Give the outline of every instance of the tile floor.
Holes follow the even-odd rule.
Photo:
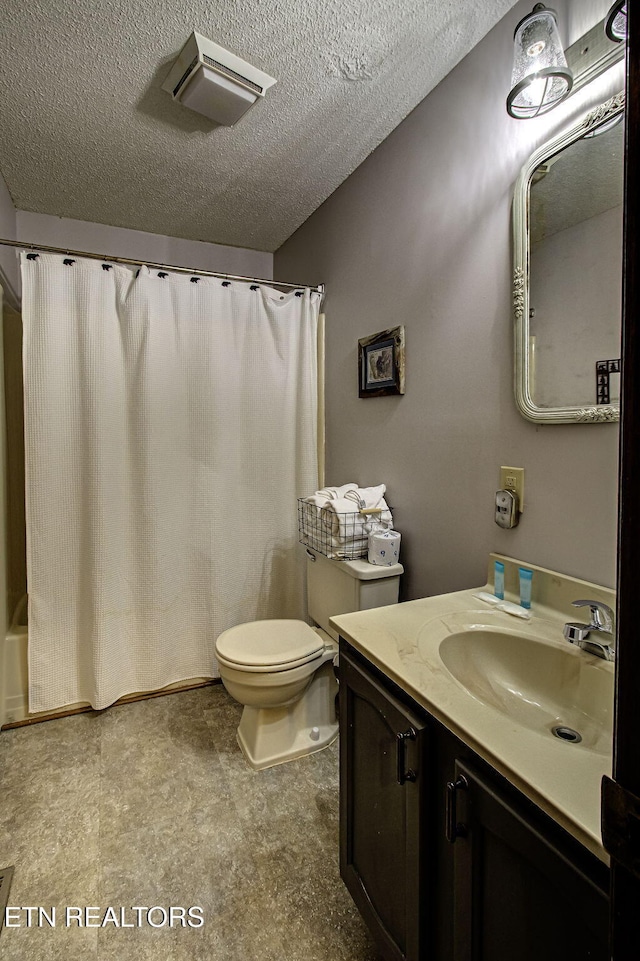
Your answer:
[[[261,772],[250,771],[234,739],[241,708],[217,685],[0,733],[0,866],[16,865],[8,903],[15,907],[56,907],[56,927],[50,927],[44,918],[27,928],[28,911],[14,912],[15,927],[5,927],[0,937],[1,961],[130,961],[201,961],[377,961],[378,955],[338,873],[338,744],[318,754]],[[156,927],[132,907],[202,907],[205,923],[198,927],[181,926],[178,912],[174,912],[175,925],[164,924],[160,909],[150,916]],[[89,918],[99,925],[105,915],[134,926],[85,927],[65,924],[67,907],[98,908]]]

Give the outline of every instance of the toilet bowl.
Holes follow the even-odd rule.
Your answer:
[[[264,620],[239,625],[222,633],[216,641],[216,651],[221,679],[230,695],[244,706],[236,740],[252,769],[259,770],[321,750],[331,744],[338,734],[335,700],[338,688],[333,665],[338,649],[335,641],[320,629],[314,629],[301,620]]]
[[[316,752],[330,745],[337,737],[336,699],[338,687],[334,669],[338,636],[330,625],[329,618],[335,615],[397,603],[401,564],[379,567],[362,560],[338,561],[307,549],[307,594],[309,615],[315,626],[296,619],[261,620],[238,625],[223,632],[216,640],[215,649],[221,679],[229,694],[244,706],[237,734],[238,743],[250,767],[259,770]]]

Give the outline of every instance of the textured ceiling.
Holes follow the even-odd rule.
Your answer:
[[[289,0],[183,0],[176,6],[157,0],[3,0],[0,36],[0,168],[17,208],[199,240],[273,251],[307,218],[514,4],[514,0]],[[217,128],[203,117],[175,103],[160,87],[174,58],[194,28],[277,79],[278,83],[234,128]]]

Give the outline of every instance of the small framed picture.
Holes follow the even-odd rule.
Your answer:
[[[405,394],[405,349],[404,326],[402,325],[363,338],[358,341],[359,381],[359,397],[373,397],[396,394]]]

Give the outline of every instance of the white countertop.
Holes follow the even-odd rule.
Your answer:
[[[561,634],[567,612],[542,607],[527,621],[494,610],[473,597],[474,591],[469,590],[412,601],[387,607],[341,615],[331,618],[331,624],[349,643],[543,810],[603,861],[608,862],[608,856],[603,848],[600,827],[600,785],[603,774],[611,775],[612,760],[606,736],[598,751],[557,739],[550,732],[531,729],[511,719],[472,695],[447,669],[438,655],[438,647],[445,634],[469,619],[469,612],[476,612],[479,621],[513,633],[516,644],[518,631],[543,637],[546,643],[567,645]],[[613,672],[613,665],[571,647],[576,656],[593,658],[603,670]],[[576,592],[584,582],[573,581],[569,591],[574,597],[594,595]],[[493,590],[490,584],[477,590]]]

